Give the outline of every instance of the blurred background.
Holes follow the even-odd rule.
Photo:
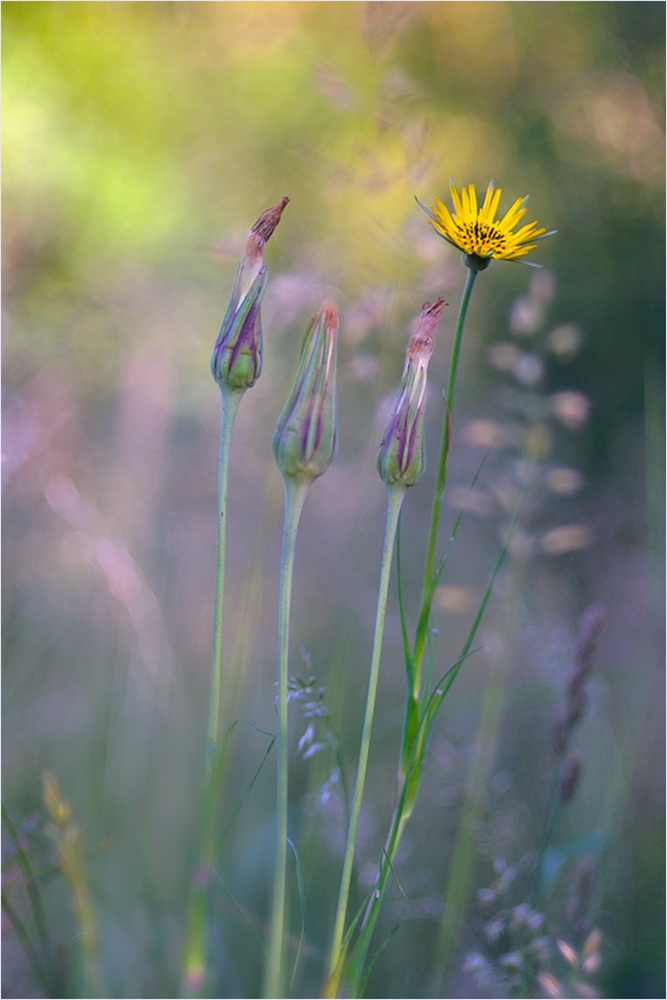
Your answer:
[[[185,897],[192,870],[207,713],[214,580],[219,397],[208,366],[246,232],[261,212],[287,195],[292,199],[267,249],[264,373],[241,403],[231,456],[223,720],[234,728],[220,814],[223,829],[260,766],[276,723],[273,708],[282,485],[269,448],[307,322],[328,296],[340,307],[340,454],[307,498],[297,552],[289,668],[308,688],[291,706],[291,836],[299,851],[305,900],[305,945],[291,995],[319,996],[342,862],[345,787],[353,782],[370,656],[387,492],[373,467],[382,421],[401,371],[407,336],[423,302],[442,294],[450,304],[438,326],[427,414],[429,471],[406,499],[402,522],[402,570],[408,620],[414,628],[451,340],[465,274],[458,252],[438,238],[414,200],[449,199],[447,183],[502,186],[501,211],[529,192],[528,217],[559,233],[530,254],[545,270],[497,262],[477,280],[462,350],[441,550],[479,464],[488,451],[435,601],[434,672],[438,677],[456,660],[502,545],[533,455],[538,456],[508,554],[479,634],[485,647],[465,664],[437,723],[420,792],[378,930],[377,946],[396,930],[373,970],[367,993],[376,997],[560,995],[529,979],[519,986],[498,908],[530,902],[530,873],[541,849],[545,873],[539,900],[544,970],[562,985],[572,971],[555,941],[579,948],[593,927],[604,935],[583,987],[609,997],[664,996],[664,5],[657,3],[12,3],[3,5],[3,802],[42,889],[46,918],[67,995],[84,995],[72,890],[55,869],[41,774],[54,772],[79,829],[98,940],[99,996],[180,996]],[[213,903],[211,996],[257,996],[273,863],[275,757],[270,754],[222,846]],[[359,900],[372,883],[390,817],[403,712],[404,680],[394,579],[357,869]],[[604,607],[583,714],[569,736],[568,760],[579,760],[579,784],[554,814],[554,727],[565,704],[583,614],[592,604]],[[4,917],[3,996],[42,996],[11,919]],[[14,839],[7,837],[2,884],[30,934],[35,933]],[[292,871],[292,932],[298,939],[303,910]]]

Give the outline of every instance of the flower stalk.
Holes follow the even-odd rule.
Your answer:
[[[408,344],[403,374],[390,411],[376,459],[378,471],[388,488],[388,504],[371,664],[357,773],[330,954],[328,989],[335,994],[344,958],[343,937],[354,859],[354,854],[370,748],[392,559],[400,511],[407,488],[416,484],[425,469],[424,430],[424,406],[426,393],[428,365],[432,354],[434,329],[446,302],[439,297],[435,302],[424,306]]]
[[[268,281],[268,270],[262,261],[266,244],[279,222],[289,198],[284,197],[279,203],[262,214],[248,233],[244,253],[238,267],[230,298],[211,359],[212,374],[220,389],[222,410],[218,482],[217,557],[208,729],[206,749],[206,780],[210,779],[217,751],[220,707],[226,546],[227,496],[229,457],[234,423],[240,402],[246,390],[254,385],[261,373],[262,349],[261,305]]]
[[[288,799],[288,715],[287,711],[290,609],[295,549],[299,521],[308,486],[326,471],[335,455],[337,443],[336,412],[336,363],[338,316],[334,303],[326,303],[306,331],[292,390],[278,420],[272,443],[274,455],[283,478],[285,493],[285,508],[280,578],[278,641],[277,730],[277,829],[271,935],[264,996],[268,998],[282,998],[284,975],[283,946],[285,931]]]
[[[273,914],[271,924],[271,941],[267,968],[265,998],[277,998],[283,996],[283,947],[285,916],[288,806],[288,719],[287,715],[289,627],[294,558],[298,526],[307,490],[308,483],[285,480],[285,507],[280,576],[278,643],[277,734],[277,829],[274,877]]]
[[[376,616],[370,674],[355,787],[337,906],[330,956],[329,977],[334,977],[343,957],[342,946],[354,859],[354,855],[369,754],[378,681],[380,660],[392,559],[400,511],[407,487],[402,484],[388,485],[388,503]]]
[[[506,549],[502,551],[492,578],[460,657],[431,693],[427,684],[422,691],[422,667],[433,600],[445,559],[436,567],[436,551],[442,499],[446,482],[450,437],[450,423],[460,352],[467,313],[477,274],[488,267],[492,259],[516,261],[535,248],[536,240],[552,235],[534,222],[515,231],[515,227],[525,214],[527,198],[518,199],[501,220],[495,218],[501,194],[490,182],[482,206],[478,207],[474,186],[463,189],[460,196],[452,182],[450,187],[454,209],[453,214],[437,199],[432,211],[422,205],[439,235],[462,251],[467,273],[454,335],[445,400],[445,410],[438,467],[431,511],[418,623],[412,649],[404,634],[407,684],[406,712],[397,779],[396,802],[376,885],[362,918],[357,938],[350,950],[349,959],[340,937],[338,953],[333,954],[326,996],[336,996],[342,977],[346,996],[359,996],[366,955],[382,903],[383,896],[403,831],[414,807],[419,787],[426,749],[437,713],[464,660],[468,655]]]
[[[289,199],[285,197],[259,217],[247,235],[244,252],[238,266],[230,298],[212,354],[211,372],[220,389],[221,403],[221,426],[218,471],[217,551],[208,721],[205,754],[205,787],[200,829],[199,861],[192,881],[188,906],[183,981],[183,991],[186,996],[197,996],[205,985],[207,970],[206,919],[209,875],[214,853],[212,830],[213,806],[220,780],[222,756],[218,748],[222,681],[222,640],[223,636],[227,507],[229,461],[233,428],[238,408],[245,392],[254,385],[261,373],[262,357],[261,305],[268,283],[268,271],[263,261],[265,246],[278,224]]]

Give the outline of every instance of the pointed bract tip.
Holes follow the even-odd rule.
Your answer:
[[[276,228],[280,220],[283,210],[290,201],[289,197],[284,196],[279,203],[267,210],[260,216],[251,229],[250,234],[254,239],[260,250],[262,250]]]
[[[315,320],[316,323],[321,318],[323,317],[326,327],[335,331],[338,325],[338,312],[336,304],[332,300],[327,300],[323,305]]]

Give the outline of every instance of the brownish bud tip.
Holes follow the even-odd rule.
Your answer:
[[[262,214],[252,227],[249,236],[249,243],[251,238],[261,253],[279,223],[283,211],[290,200],[286,195],[280,202]]]
[[[415,361],[428,364],[433,350],[433,333],[441,312],[447,304],[442,297],[438,297],[433,303],[424,303],[416,327],[409,341],[407,353],[409,358]]]
[[[338,315],[337,306],[332,301],[328,300],[323,305],[317,318],[323,315],[326,327],[330,330],[335,330],[338,325]]]

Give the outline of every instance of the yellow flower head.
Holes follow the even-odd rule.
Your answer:
[[[495,219],[501,195],[501,189],[495,190],[493,180],[489,184],[482,206],[478,207],[474,184],[462,189],[460,195],[450,179],[450,191],[454,209],[453,215],[437,197],[432,211],[420,204],[430,217],[432,225],[441,236],[467,256],[476,260],[477,269],[482,270],[492,259],[507,260],[518,260],[535,248],[537,240],[554,234],[541,227],[535,221],[514,231],[516,226],[525,215],[528,196],[517,199],[501,220]]]

